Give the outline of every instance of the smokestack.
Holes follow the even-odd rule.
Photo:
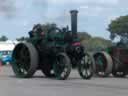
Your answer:
[[[71,15],[71,30],[73,38],[77,38],[77,17],[78,11],[76,10],[72,10],[70,11]]]

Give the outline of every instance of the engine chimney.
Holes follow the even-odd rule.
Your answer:
[[[73,38],[77,38],[77,17],[78,11],[76,10],[72,10],[70,11],[71,15],[71,30]]]

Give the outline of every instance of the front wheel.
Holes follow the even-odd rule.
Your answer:
[[[93,58],[89,55],[91,54],[85,53],[85,57],[84,55],[80,62],[78,66],[78,72],[80,76],[84,79],[90,79],[92,77],[93,73],[93,67],[92,69],[93,62]]]
[[[55,62],[53,66],[53,68],[55,75],[56,79],[63,80],[67,79],[70,74],[71,70],[71,65],[69,57],[64,53],[61,53],[57,54]]]

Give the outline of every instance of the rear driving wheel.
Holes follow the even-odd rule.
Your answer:
[[[58,53],[56,57],[55,64],[53,66],[54,72],[57,79],[62,80],[63,80],[67,79],[70,74],[71,70],[71,65],[69,57],[64,53],[59,53],[59,55]]]
[[[35,47],[30,43],[23,42],[25,43],[20,43],[17,45],[16,46],[13,51],[12,58],[13,58],[12,63],[12,67],[14,72],[17,77],[26,78],[32,77],[36,70],[38,66],[38,54]]]
[[[97,75],[101,77],[107,77],[112,71],[113,64],[111,56],[105,52],[99,52],[95,54],[94,55],[95,62],[95,66],[94,70],[96,74]]]

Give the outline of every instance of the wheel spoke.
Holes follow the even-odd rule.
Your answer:
[[[87,54],[84,59],[83,57],[84,63],[88,63],[88,59]]]
[[[92,62],[92,61],[89,55],[90,54],[85,54],[85,55],[81,60],[80,65],[78,67],[79,70],[78,71],[80,75],[83,79],[90,79],[92,76],[91,68],[92,64],[91,66]]]
[[[16,59],[15,64],[17,64],[18,69],[17,67],[18,70],[19,68],[19,72],[25,75],[26,73],[27,75],[27,71],[29,68],[30,63],[29,65],[30,62],[28,49],[24,46],[22,46],[22,47],[19,51],[20,55],[17,56],[19,57],[14,56],[15,61]]]

